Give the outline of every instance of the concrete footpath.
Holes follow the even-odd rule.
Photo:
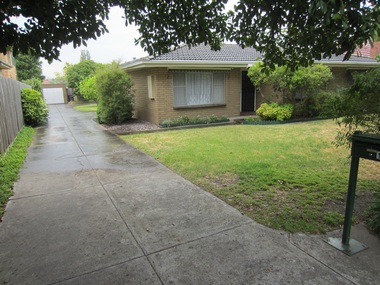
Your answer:
[[[152,158],[120,140],[93,121],[93,114],[77,112],[68,105],[51,105],[48,126],[37,130],[19,179],[14,188],[15,194],[9,202],[0,227],[0,284],[240,284],[380,284],[380,241],[360,225],[353,228],[352,237],[370,247],[366,250],[350,257],[324,242],[329,236],[341,236],[339,230],[323,236],[287,233],[270,229],[251,220],[233,208],[168,169]]]

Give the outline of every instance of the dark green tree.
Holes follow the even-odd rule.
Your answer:
[[[19,54],[15,57],[16,61],[16,66],[17,76],[18,80],[23,81],[38,78],[41,82],[42,76],[42,72],[41,65],[42,63],[37,56],[32,55],[28,53],[29,54]]]
[[[373,40],[380,30],[380,2],[376,0],[296,0],[292,1],[274,0],[240,0],[233,11],[225,12],[224,8],[228,0],[184,0],[180,1],[170,0],[151,0],[147,1],[135,0],[78,0],[56,1],[45,0],[37,1],[15,0],[8,0],[0,2],[0,52],[4,52],[11,45],[15,54],[32,49],[37,55],[50,60],[59,58],[59,50],[61,46],[72,42],[75,48],[85,43],[89,39],[95,39],[107,31],[104,20],[108,18],[110,6],[119,6],[125,9],[126,24],[136,23],[142,36],[136,40],[151,54],[160,54],[185,43],[191,46],[207,42],[213,49],[218,49],[225,39],[236,41],[241,46],[252,46],[263,53],[265,63],[272,67],[276,64],[289,66],[308,65],[315,59],[344,54],[346,59],[354,52],[355,48]],[[19,16],[26,17],[26,23],[22,26],[15,23],[14,19]]]

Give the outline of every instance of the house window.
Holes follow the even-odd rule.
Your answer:
[[[150,99],[154,99],[153,91],[152,76],[150,75],[148,76],[147,77],[148,93],[148,98]]]
[[[187,72],[173,72],[173,85],[174,107],[196,106],[201,105],[211,105],[224,104],[224,72],[216,72],[191,71]]]

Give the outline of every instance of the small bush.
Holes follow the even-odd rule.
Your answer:
[[[250,116],[248,117],[243,121],[249,123],[260,121],[260,119],[256,117]]]
[[[281,106],[277,103],[272,103],[270,104],[264,103],[257,109],[256,114],[263,120],[276,120],[281,121],[290,119],[292,117],[293,107],[291,104],[286,104]]]
[[[36,127],[47,123],[48,115],[48,111],[47,106],[40,92],[35,90],[26,88],[21,90],[21,97],[22,107],[24,119],[24,123],[29,126]]]
[[[96,74],[96,84],[99,97],[97,112],[97,116],[99,123],[114,124],[121,124],[131,119],[133,114],[134,106],[134,93],[132,87],[133,86],[132,81],[126,73],[120,69],[113,68],[111,69],[106,69]]]
[[[174,119],[172,119],[164,120],[161,124],[160,122],[160,126],[166,128],[170,127],[183,126],[191,125],[206,124],[217,123],[224,122],[228,122],[229,120],[227,117],[223,116],[209,115],[211,116],[203,117],[198,117],[200,116],[194,117],[189,117],[185,116]]]
[[[374,201],[373,201],[368,210],[367,213],[366,218],[367,216],[367,224],[370,229],[378,235],[380,235],[380,195],[378,195]]]

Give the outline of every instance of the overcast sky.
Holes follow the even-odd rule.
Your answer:
[[[133,59],[133,57],[139,58],[147,55],[140,46],[135,46],[134,41],[139,35],[135,26],[125,26],[125,21],[122,17],[124,14],[124,10],[118,7],[112,7],[110,13],[109,20],[105,21],[109,33],[104,34],[96,40],[87,40],[87,47],[83,45],[75,49],[74,49],[72,44],[63,46],[60,51],[60,61],[53,61],[50,65],[46,60],[42,60],[42,69],[43,75],[47,78],[54,78],[56,72],[62,73],[64,64],[67,62],[73,64],[79,63],[81,50],[88,50],[93,61],[101,63],[109,63],[115,60],[121,59],[122,62],[128,61]]]
[[[88,50],[93,61],[100,63],[109,63],[115,60],[121,60],[121,62],[129,61],[135,58],[143,57],[148,55],[141,47],[134,44],[134,39],[139,37],[139,34],[135,26],[125,26],[125,21],[122,17],[124,16],[124,9],[117,7],[112,7],[110,13],[109,20],[105,21],[109,33],[104,34],[96,40],[87,40],[87,47],[83,45],[75,49],[74,49],[72,44],[63,46],[60,51],[60,61],[54,61],[50,64],[45,60],[41,59],[42,63],[42,70],[43,74],[47,79],[51,79],[55,77],[55,73],[62,73],[65,63],[75,64],[79,62],[81,50]],[[232,9],[237,0],[230,0],[226,6],[227,10]]]

